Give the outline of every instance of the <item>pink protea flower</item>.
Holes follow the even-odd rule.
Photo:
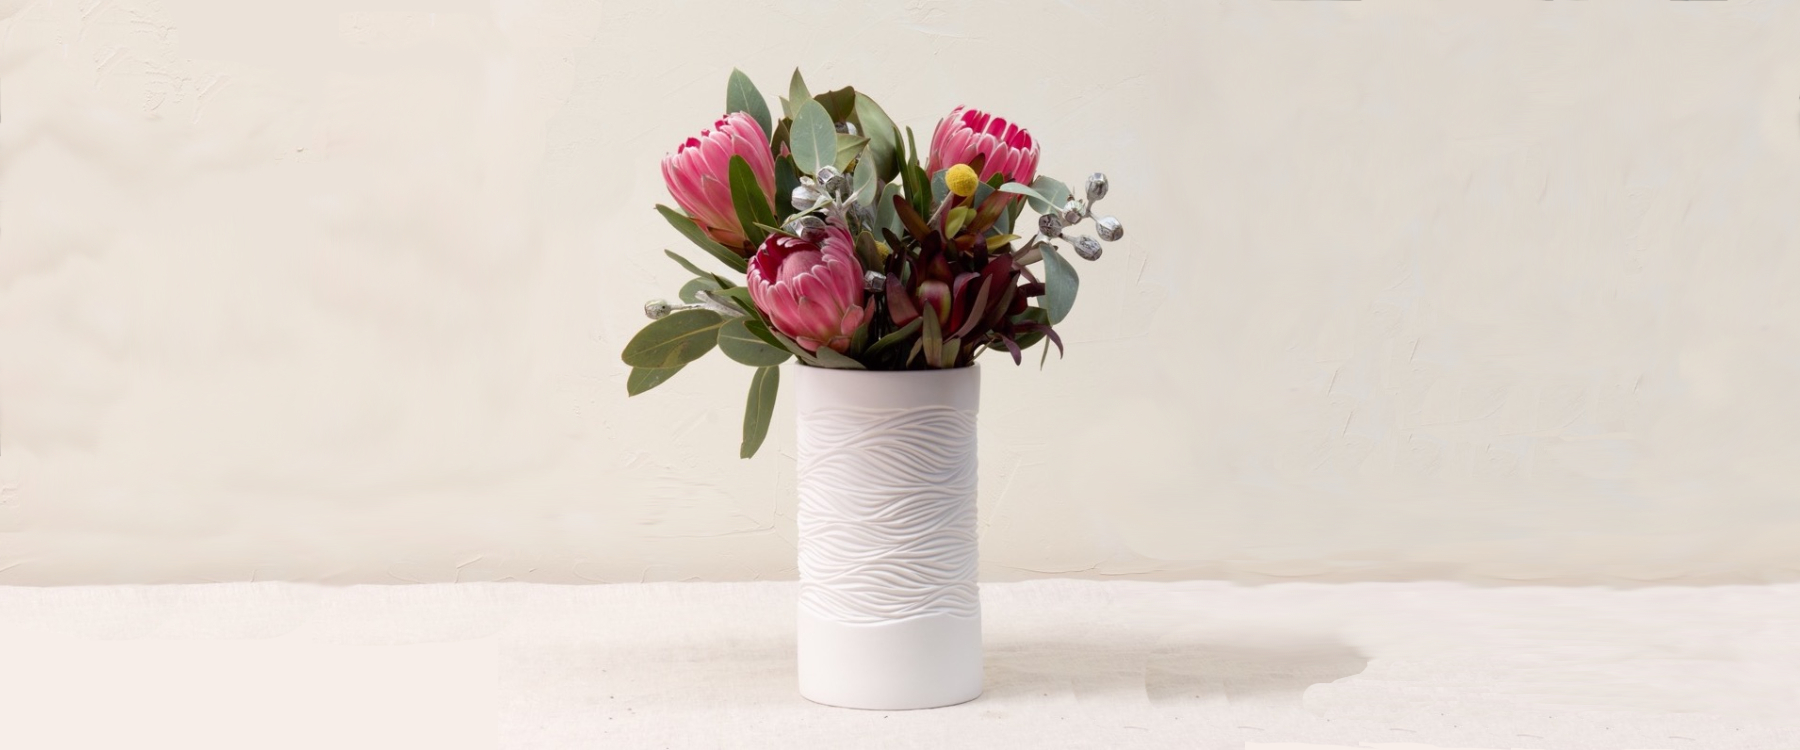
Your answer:
[[[1028,185],[1033,182],[1039,155],[1038,146],[1028,131],[1004,119],[977,110],[958,107],[938,124],[932,140],[927,170],[932,175],[957,164],[969,164],[978,153],[987,156],[978,178],[984,183],[996,173],[1004,174],[1007,180]]]
[[[740,155],[747,162],[761,191],[774,208],[774,163],[767,136],[755,120],[744,112],[734,112],[717,121],[713,130],[705,130],[680,145],[675,153],[664,157],[661,164],[664,180],[675,201],[714,239],[747,255],[751,249],[746,233],[739,222],[731,195],[729,169],[731,157]]]
[[[780,234],[771,234],[749,262],[746,284],[752,299],[777,330],[790,337],[809,353],[825,347],[841,353],[848,348],[852,334],[872,316],[874,305],[865,305],[863,273],[855,254],[853,240],[845,228],[827,224],[820,243]]]

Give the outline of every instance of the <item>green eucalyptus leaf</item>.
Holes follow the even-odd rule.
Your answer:
[[[701,357],[716,345],[719,330],[726,322],[724,317],[713,311],[702,309],[691,309],[676,312],[648,324],[628,342],[621,355],[624,362],[635,367],[659,369],[678,368]]]
[[[935,207],[942,203],[948,194],[948,189],[945,176],[948,170],[940,170],[932,175],[930,180],[931,200],[931,206]]]
[[[772,134],[772,123],[770,113],[765,100],[746,74],[734,68],[728,80],[726,100],[726,112],[746,112],[757,122],[765,135]]]
[[[1073,266],[1056,248],[1053,243],[1042,243],[1046,275],[1043,303],[1049,318],[1049,323],[1053,325],[1062,321],[1070,311],[1075,300],[1079,282],[1078,276]]]
[[[929,193],[931,180],[918,160],[915,137],[911,127],[906,127],[906,140],[908,149],[906,165],[904,170],[906,197],[907,201],[912,204],[915,212],[922,216],[930,215],[933,204]]]
[[[699,301],[699,291],[717,291],[723,288],[718,282],[711,278],[702,277],[689,280],[680,290],[678,296],[683,302],[694,303]]]
[[[877,171],[872,154],[866,149],[857,161],[856,167],[852,174],[852,189],[856,197],[856,203],[867,206],[872,205],[878,196]]]
[[[790,80],[788,96],[783,102],[785,117],[794,118],[801,104],[812,99],[812,98],[798,68],[796,68]]]
[[[788,360],[791,355],[783,349],[771,345],[747,328],[747,318],[732,318],[720,330],[718,336],[718,346],[724,354],[737,362],[755,367],[764,367],[778,365]]]
[[[746,404],[740,458],[750,458],[756,453],[765,439],[773,414],[779,383],[779,368],[775,366],[758,367],[753,376]]]
[[[757,310],[747,288],[743,287],[728,287],[713,293],[715,297],[722,297],[734,304],[748,314],[753,315],[759,314]]]
[[[844,171],[863,149],[869,140],[867,137],[842,134],[836,134],[836,149],[834,165],[840,172]]]
[[[998,187],[998,191],[1024,196],[1032,200],[1034,205],[1039,203],[1048,204],[1048,199],[1029,186],[1015,182],[1008,182]]]
[[[836,159],[838,134],[828,113],[815,101],[808,99],[800,103],[791,129],[789,146],[797,168],[802,174],[815,175],[821,167],[834,165]]]
[[[784,222],[795,212],[791,198],[794,189],[799,186],[798,175],[791,156],[780,156],[775,161],[775,186],[776,194],[772,196],[775,206],[775,215],[780,222]]]
[[[634,396],[654,388],[671,378],[686,365],[682,365],[669,368],[653,368],[633,367],[628,377],[627,384],[628,396]]]
[[[818,360],[813,353],[809,353],[791,338],[777,331],[764,327],[763,332],[765,332],[781,346],[786,349],[802,362],[808,365],[819,366]]]
[[[813,355],[818,366],[834,369],[845,369],[862,370],[866,367],[856,360],[822,345]]]
[[[902,230],[902,226],[894,209],[890,196],[894,195],[895,187],[888,184],[878,185],[879,190],[873,205],[875,215],[874,230],[887,229],[898,235]]]
[[[898,132],[892,121],[876,102],[864,94],[857,93],[854,109],[854,119],[861,133],[870,138],[870,149],[874,157],[878,181],[884,183],[891,182],[899,170]]]
[[[757,337],[765,343],[774,348],[786,350],[786,347],[768,327],[762,320],[754,317],[746,317],[743,322],[746,330]]]
[[[665,254],[686,270],[698,278],[710,280],[716,283],[717,288],[730,288],[736,286],[733,282],[712,272],[704,271],[680,255],[665,249]]]
[[[729,174],[731,195],[742,229],[753,245],[760,246],[768,233],[758,225],[773,225],[777,223],[767,198],[756,181],[755,176],[744,157],[733,155],[729,163]]]
[[[678,211],[659,204],[656,208],[670,224],[696,245],[710,254],[735,271],[742,273],[747,269],[747,260],[711,238],[694,220]]]
[[[857,94],[852,87],[845,87],[840,89],[819,94],[813,97],[815,101],[819,102],[831,116],[835,122],[850,121],[854,110]]]
[[[1053,211],[1060,211],[1070,198],[1071,194],[1068,187],[1054,178],[1040,175],[1033,182],[1030,187],[1037,197],[1027,196],[1033,210],[1041,214],[1049,213]]]
[[[854,242],[856,253],[865,270],[880,270],[883,266],[872,233],[866,229],[856,235]]]

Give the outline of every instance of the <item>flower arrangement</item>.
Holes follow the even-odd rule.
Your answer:
[[[626,385],[630,396],[652,389],[713,348],[754,369],[744,422],[741,457],[753,456],[766,435],[779,381],[778,366],[793,357],[808,367],[898,370],[966,367],[988,350],[1005,351],[1019,364],[1023,351],[1045,340],[1063,350],[1055,326],[1069,314],[1077,292],[1078,274],[1055,242],[1060,239],[1085,261],[1099,259],[1103,247],[1095,237],[1068,233],[1078,223],[1092,218],[1098,239],[1114,241],[1124,234],[1118,219],[1091,214],[1109,187],[1104,174],[1090,175],[1079,198],[1062,182],[1038,173],[1039,144],[1025,127],[982,111],[958,107],[938,123],[922,163],[912,130],[899,128],[874,100],[850,87],[813,95],[796,69],[777,121],[749,77],[734,69],[727,84],[725,116],[662,160],[662,176],[680,211],[658,204],[657,209],[674,228],[744,280],[703,269],[674,252],[664,251],[694,277],[679,290],[680,304],[655,299],[644,306],[650,321],[626,346],[621,357],[632,369]],[[1019,222],[1026,206],[1038,215],[1029,239]]]

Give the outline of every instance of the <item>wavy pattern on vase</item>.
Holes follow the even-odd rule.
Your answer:
[[[798,423],[800,605],[816,616],[844,623],[880,623],[933,614],[973,617],[977,615],[976,418],[975,412],[946,407],[877,409],[834,407],[804,413]]]

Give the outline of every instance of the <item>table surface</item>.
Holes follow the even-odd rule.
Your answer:
[[[1800,748],[1800,585],[1693,588],[1482,588],[1449,583],[1287,584],[1043,581],[982,585],[987,688],[977,701],[938,710],[881,712],[829,708],[802,700],[795,687],[793,582],[602,585],[472,584],[334,587],[279,583],[0,589],[0,748],[176,747],[837,748],[1355,748]]]

